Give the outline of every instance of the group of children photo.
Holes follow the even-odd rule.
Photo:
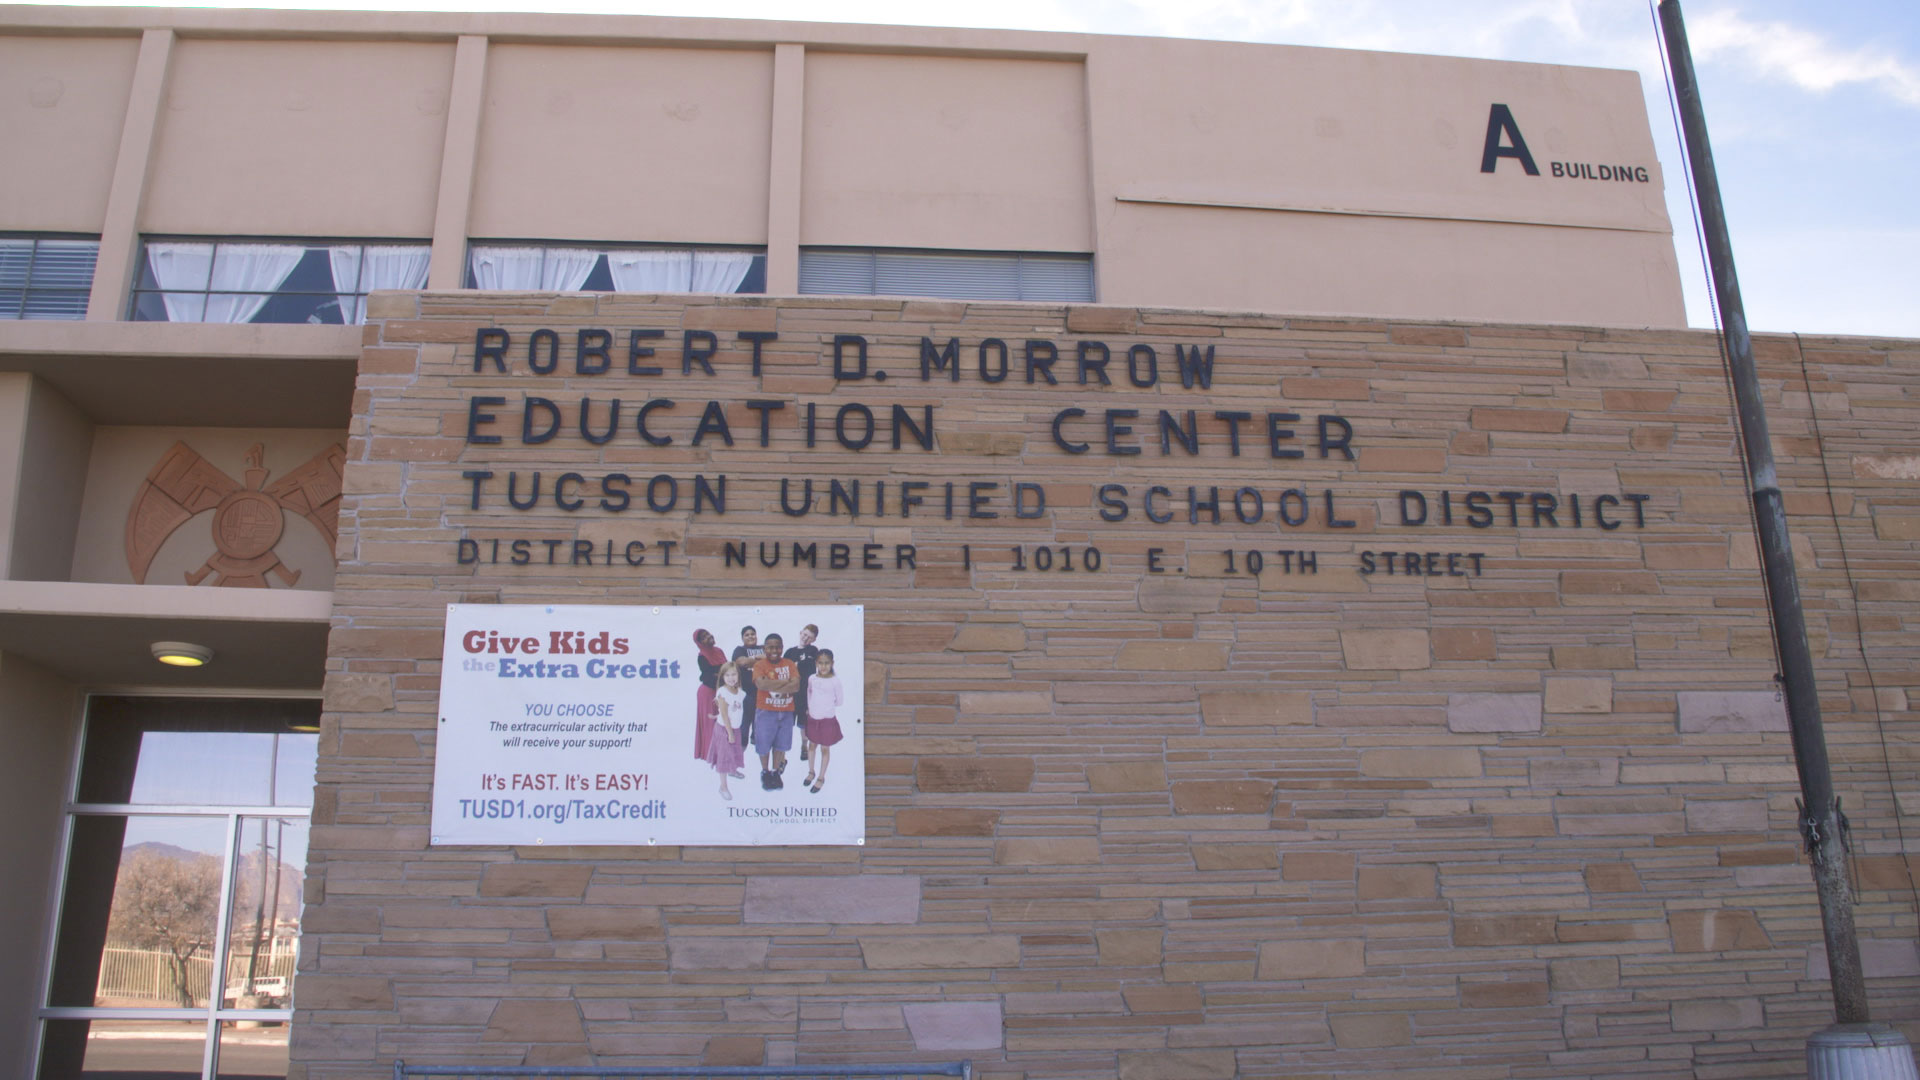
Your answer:
[[[798,646],[783,651],[783,637],[770,632],[761,644],[755,626],[741,627],[741,641],[730,657],[719,649],[713,636],[706,628],[694,631],[700,684],[696,696],[694,756],[712,766],[719,775],[719,794],[730,801],[729,779],[744,779],[745,747],[751,743],[760,760],[762,790],[780,790],[796,728],[800,733],[800,759],[810,765],[802,786],[817,795],[825,785],[832,747],[843,740],[838,713],[845,700],[841,682],[835,672],[833,651],[815,646],[819,628],[810,624],[800,629]]]

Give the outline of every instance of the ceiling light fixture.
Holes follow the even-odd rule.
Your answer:
[[[210,648],[197,644],[175,641],[161,641],[152,643],[151,652],[154,658],[161,663],[176,667],[193,668],[206,665],[213,658],[213,652]]]

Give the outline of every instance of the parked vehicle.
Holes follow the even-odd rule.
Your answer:
[[[230,1002],[236,1002],[250,992],[261,1007],[283,1008],[290,1002],[290,979],[285,976],[260,976],[251,980],[251,992],[248,980],[244,979],[235,980],[226,987],[224,996]]]

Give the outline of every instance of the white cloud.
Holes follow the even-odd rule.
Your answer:
[[[1696,57],[1734,59],[1767,74],[1784,79],[1805,90],[1821,94],[1846,84],[1867,84],[1905,105],[1920,108],[1920,68],[1871,46],[1849,49],[1834,45],[1816,33],[1784,22],[1752,22],[1730,8],[1689,20],[1690,45]]]

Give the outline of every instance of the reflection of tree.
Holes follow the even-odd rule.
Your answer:
[[[213,944],[219,895],[219,859],[204,855],[176,858],[149,851],[131,851],[121,865],[109,920],[109,935],[136,947],[163,950],[171,957],[174,989],[182,1008],[195,1005],[188,981],[188,966],[192,956]]]

